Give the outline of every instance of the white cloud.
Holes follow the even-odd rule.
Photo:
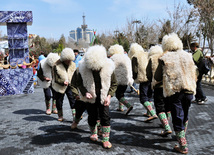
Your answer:
[[[169,16],[168,15],[167,10],[168,7],[171,11],[173,9],[174,5],[174,3],[179,4],[177,3],[183,2],[183,4],[185,0],[173,0],[175,1],[169,0],[161,0],[163,1],[157,0],[113,0],[108,8],[109,13],[114,14],[115,17],[120,18],[130,17],[141,18],[149,17],[151,19],[158,19]]]
[[[79,4],[72,0],[40,0],[42,1],[49,4],[52,11],[57,12],[55,11],[65,13],[70,12],[74,12],[80,9],[81,8]]]
[[[109,11],[113,11],[114,12],[119,10],[125,6],[130,6],[130,5],[133,0],[113,0],[112,4],[113,5],[108,8]]]

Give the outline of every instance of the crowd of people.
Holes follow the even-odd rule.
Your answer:
[[[191,44],[192,53],[184,52],[182,42],[176,33],[172,33],[163,37],[162,41],[162,45],[154,45],[146,52],[138,43],[132,43],[127,56],[122,46],[117,44],[112,46],[107,50],[101,45],[95,45],[88,48],[83,57],[79,56],[79,51],[66,48],[62,51],[60,56],[50,52],[47,57],[42,57],[40,61],[37,75],[39,84],[43,88],[44,92],[46,108],[46,114],[50,115],[51,113],[58,114],[58,121],[63,121],[63,104],[64,96],[66,93],[70,105],[73,118],[71,129],[76,129],[83,113],[87,109],[88,117],[88,122],[91,133],[90,138],[93,141],[98,141],[98,137],[102,137],[102,143],[104,148],[112,148],[109,138],[111,129],[110,112],[109,106],[111,102],[111,97],[115,96],[118,101],[118,111],[124,111],[124,104],[127,110],[125,116],[134,108],[133,104],[128,102],[125,96],[125,92],[128,86],[133,87],[134,83],[139,84],[139,101],[145,108],[148,113],[142,114],[148,117],[145,121],[146,123],[158,118],[163,126],[163,130],[159,136],[166,136],[173,133],[169,123],[172,119],[173,128],[175,132],[178,144],[173,147],[177,151],[184,154],[188,153],[186,134],[188,123],[188,113],[194,94],[196,102],[200,104],[206,102],[207,98],[204,94],[201,88],[201,80],[202,76],[197,69],[197,64],[203,56],[196,43]],[[51,99],[52,101],[52,110],[51,107]]]

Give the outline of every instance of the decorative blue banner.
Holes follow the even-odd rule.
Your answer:
[[[24,39],[22,38],[27,39],[28,37],[27,31],[27,27],[26,23],[17,23],[19,24],[13,23],[12,24],[10,23],[7,24],[7,29],[8,39]]]
[[[27,23],[28,25],[32,25],[33,18],[32,13],[32,11],[0,11],[0,24],[2,25],[6,25],[6,23]]]
[[[31,26],[33,20],[31,11],[0,11],[0,25],[7,25],[8,40],[9,48],[9,55],[10,61],[9,59],[10,64],[14,64],[14,66],[17,64],[23,64],[23,62],[29,63],[28,37],[27,30],[27,24]],[[12,69],[4,69],[0,70],[0,96],[11,95],[27,93],[33,93],[34,91],[33,76],[33,69],[31,68],[26,68],[26,69],[16,67],[18,68]]]
[[[14,95],[19,94],[33,93],[34,92],[33,77],[33,68],[27,68],[25,69],[19,68],[15,69],[4,69],[0,70],[0,96]]]

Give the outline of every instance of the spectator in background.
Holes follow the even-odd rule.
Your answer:
[[[125,50],[124,53],[127,57],[128,55],[128,54]]]
[[[6,54],[4,58],[4,62],[5,66],[7,64],[9,64],[9,53],[7,51]]]
[[[203,74],[202,72],[201,74],[200,70],[197,78],[198,79],[196,84],[197,84],[196,90],[195,101],[194,99],[193,103],[203,104],[207,101],[207,97],[204,94],[202,89],[201,82]],[[193,58],[194,61],[196,65],[196,67],[203,58],[204,57],[202,52],[199,48],[199,44],[197,43],[191,43],[191,45],[190,46]]]
[[[45,57],[43,50],[42,52],[41,50],[40,55],[38,58],[39,61],[37,70],[39,70],[40,65],[40,61],[46,58]]]
[[[74,62],[76,65],[77,68],[78,66],[79,61],[83,58],[81,57],[83,56],[79,55],[79,51],[76,49],[74,49],[75,58]]]

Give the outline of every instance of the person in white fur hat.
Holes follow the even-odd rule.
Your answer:
[[[124,51],[123,46],[117,44],[112,46],[111,46],[108,51],[108,56],[114,61],[115,65],[115,72],[114,70],[116,77],[118,86],[117,87],[116,94],[116,98],[117,98],[119,102],[119,106],[118,110],[121,111],[123,111],[123,106],[124,104],[127,108],[127,110],[126,115],[130,114],[129,113],[133,108],[133,106],[125,99],[124,94],[126,90],[128,85],[132,85],[134,80],[133,81],[132,74],[132,70],[131,61],[124,53]]]
[[[147,77],[151,82],[151,86],[154,91],[154,103],[156,111],[157,114],[163,126],[164,130],[164,131],[161,132],[161,136],[167,136],[167,135],[172,133],[172,131],[168,121],[169,121],[171,115],[170,104],[172,103],[168,102],[168,98],[165,98],[163,95],[163,85],[162,81],[157,82],[154,78],[154,75],[158,66],[158,60],[163,54],[163,50],[161,46],[157,45],[156,46],[152,46],[149,51],[149,62],[147,68]]]
[[[53,53],[49,53],[46,59],[41,60],[39,69],[37,73],[38,78],[38,82],[39,84],[43,89],[45,97],[46,109],[46,114],[50,115],[51,113],[58,114],[56,106],[55,94],[53,89],[51,85],[52,77],[51,71],[53,66],[58,59],[59,61],[60,57],[59,58],[58,54]],[[51,91],[52,93],[52,112],[51,109]]]
[[[74,98],[72,94],[72,92],[70,88],[71,79],[76,68],[75,63],[72,61],[76,58],[75,57],[73,50],[70,48],[65,48],[61,53],[60,58],[55,64],[52,71],[53,75],[52,88],[56,91],[55,95],[56,99],[56,104],[58,112],[58,121],[63,121],[63,105],[64,95],[66,94],[69,101],[70,106],[72,110],[73,118],[73,119],[75,118],[75,114],[74,103],[75,103]]]
[[[114,94],[116,90],[117,86],[116,78],[114,72],[115,67],[114,63],[111,59],[107,58],[106,50],[103,46],[97,45],[89,48],[85,54],[83,59],[79,63],[79,71],[77,74],[77,82],[76,86],[80,93],[80,100],[81,100],[87,103],[88,119],[88,123],[90,128],[91,134],[90,139],[93,141],[98,141],[97,128],[96,126],[98,117],[100,118],[100,121],[102,133],[102,142],[104,148],[111,148],[112,144],[109,142],[110,128],[110,124],[109,107],[111,98]]]
[[[197,79],[196,68],[191,54],[184,51],[182,42],[176,33],[172,33],[164,36],[162,42],[162,47],[164,52],[163,56],[159,58],[159,63],[156,71],[154,77],[156,81],[163,81],[163,93],[164,97],[168,97],[171,104],[171,111],[173,127],[176,134],[176,137],[178,141],[179,145],[175,145],[174,148],[177,151],[184,154],[188,153],[187,143],[186,138],[186,133],[188,122],[188,114],[191,103],[193,96],[196,92],[196,83]]]
[[[132,43],[130,48],[129,55],[130,59],[131,57],[132,65],[133,78],[135,81],[135,83],[139,83],[140,84],[139,88],[140,94],[139,96],[141,104],[146,108],[147,112],[148,114],[149,112],[149,117],[144,121],[147,122],[157,118],[156,112],[155,111],[152,106],[152,98],[148,96],[149,88],[151,83],[150,82],[147,77],[146,72],[146,68],[148,64],[148,52],[144,52],[144,49],[137,43]]]

